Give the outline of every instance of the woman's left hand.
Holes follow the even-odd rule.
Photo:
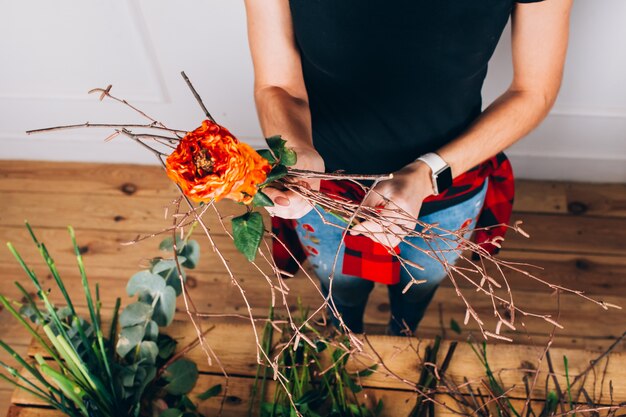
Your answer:
[[[379,183],[370,191],[363,202],[363,206],[372,208],[379,212],[379,221],[367,220],[351,228],[350,233],[354,235],[359,234],[365,235],[386,246],[393,248],[399,244],[405,236],[415,229],[419,213],[424,199],[433,193],[430,175],[430,168],[419,160],[406,166],[393,174],[393,178]]]

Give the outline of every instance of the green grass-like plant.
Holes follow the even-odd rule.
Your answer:
[[[6,244],[36,290],[36,297],[32,297],[20,282],[14,282],[24,299],[21,303],[0,295],[0,303],[32,336],[42,349],[44,354],[35,354],[35,360],[21,355],[0,339],[0,347],[10,354],[22,370],[0,361],[0,378],[29,393],[71,417],[112,417],[129,416],[196,417],[200,416],[196,406],[189,396],[198,378],[198,369],[194,362],[175,353],[176,341],[160,331],[171,324],[175,313],[176,297],[181,294],[185,275],[184,268],[194,269],[199,259],[199,244],[189,239],[164,239],[159,248],[173,254],[171,259],[158,257],[151,260],[149,268],[137,273],[131,277],[126,288],[128,295],[137,299],[120,311],[120,298],[116,299],[108,334],[104,333],[98,284],[91,290],[74,230],[70,227],[69,232],[75,254],[88,312],[87,318],[79,315],[55,264],[44,243],[39,241],[30,225],[26,222],[26,227],[65,302],[66,306],[56,306],[49,298],[50,290],[44,289],[40,280],[11,243]],[[219,385],[198,396],[198,400],[204,400],[220,393]]]

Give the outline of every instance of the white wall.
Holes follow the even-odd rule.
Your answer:
[[[86,93],[89,89],[113,84],[112,92],[126,98],[171,127],[189,129],[197,126],[202,114],[178,73],[185,70],[218,120],[242,139],[254,145],[262,145],[252,98],[252,72],[247,45],[242,0],[184,0],[175,2],[163,0],[65,0],[61,2],[40,0],[0,0],[0,158],[152,163],[154,157],[120,136],[108,144],[102,141],[109,131],[67,131],[36,136],[24,135],[26,129],[82,122],[140,122],[140,118],[117,103],[100,101]],[[626,15],[626,0],[578,0],[574,7],[571,44],[561,96],[551,114],[541,127],[509,151],[519,177],[626,182],[626,27],[622,24]],[[506,33],[492,63],[485,89],[485,102],[489,101],[508,85],[510,77],[510,41]]]

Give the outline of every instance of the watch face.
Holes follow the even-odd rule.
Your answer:
[[[437,184],[438,192],[441,193],[448,189],[452,184],[453,179],[452,178],[451,167],[446,167],[441,171],[437,173]]]

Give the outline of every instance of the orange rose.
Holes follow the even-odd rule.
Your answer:
[[[225,197],[248,205],[258,190],[256,186],[264,182],[271,168],[267,160],[262,157],[252,148],[248,145],[240,142],[225,128],[206,119],[201,126],[181,139],[177,147],[168,157],[166,161],[167,175],[182,188],[183,192],[192,200],[198,202],[218,201]]]

